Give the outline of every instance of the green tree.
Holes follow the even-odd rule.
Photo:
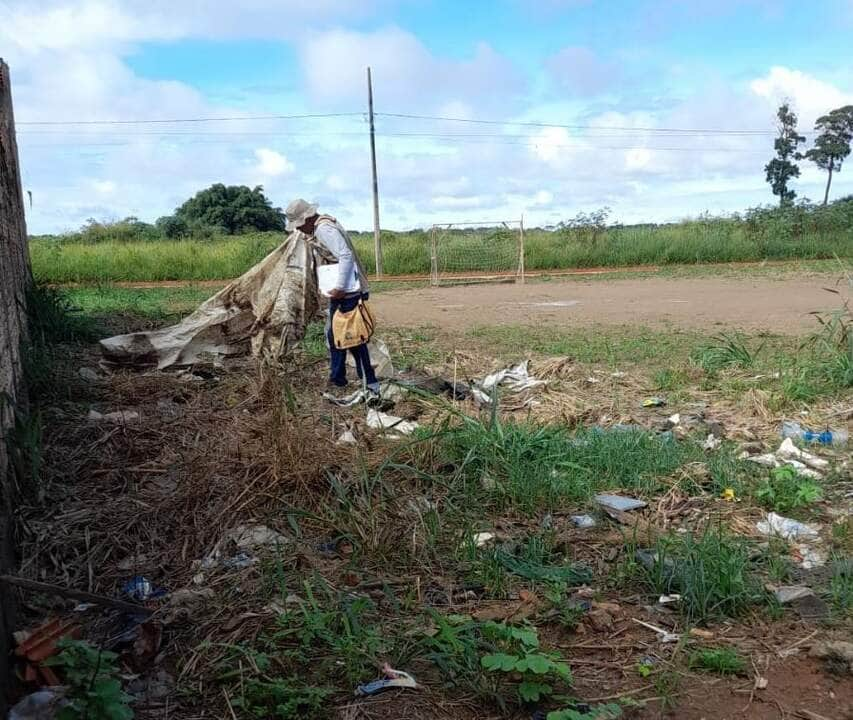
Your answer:
[[[827,205],[833,172],[840,172],[844,160],[851,152],[850,142],[853,138],[853,105],[849,105],[833,110],[828,114],[817,119],[815,127],[820,133],[815,140],[814,147],[805,153],[805,157],[813,161],[819,168],[828,171],[828,175],[823,205]]]
[[[805,142],[805,137],[797,133],[797,115],[790,110],[787,103],[780,106],[777,113],[779,134],[773,143],[777,154],[765,167],[767,181],[771,186],[773,194],[780,197],[780,207],[791,203],[796,196],[796,192],[788,187],[789,180],[800,176],[800,168],[795,161],[802,159],[803,155],[797,150],[799,144]]]
[[[218,227],[228,234],[254,230],[265,231],[285,229],[285,218],[280,208],[275,208],[264,194],[261,185],[251,189],[246,186],[229,186],[219,183],[199,192],[192,198],[188,200],[175,211],[175,217],[185,222],[188,227]]]

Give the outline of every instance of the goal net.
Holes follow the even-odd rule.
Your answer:
[[[523,280],[524,271],[523,254],[523,227],[520,220],[499,222],[457,223],[436,224],[432,226],[430,237],[431,281],[433,285],[460,282],[485,281],[499,279]]]

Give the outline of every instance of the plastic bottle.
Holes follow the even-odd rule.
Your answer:
[[[829,429],[819,432],[814,431],[803,428],[800,424],[794,421],[787,420],[783,422],[781,433],[783,438],[799,439],[802,443],[841,446],[845,445],[848,440],[848,432],[844,429]]]

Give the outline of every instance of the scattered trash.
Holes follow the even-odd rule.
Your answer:
[[[790,438],[786,438],[775,453],[767,453],[759,455],[750,455],[746,450],[739,455],[739,459],[744,459],[769,468],[776,468],[785,465],[793,467],[801,475],[814,479],[822,479],[823,475],[817,468],[824,468],[828,466],[828,462],[824,460],[799,449],[794,445]]]
[[[102,414],[94,410],[90,410],[87,419],[94,422],[106,422],[118,424],[129,424],[140,420],[140,416],[138,412],[134,411],[120,411]]]
[[[50,720],[56,717],[59,710],[67,704],[65,697],[66,689],[62,687],[53,687],[43,689],[26,696],[9,710],[8,720]]]
[[[816,595],[812,589],[804,586],[785,586],[775,587],[769,586],[768,588],[781,605],[791,605],[804,619],[819,619],[828,616],[829,609],[825,602]]]
[[[388,435],[389,438],[398,439],[403,436],[410,434],[419,427],[418,423],[394,416],[383,413],[375,409],[369,409],[366,420],[368,427],[386,432],[391,431]]]
[[[478,403],[487,405],[493,401],[495,387],[505,387],[509,392],[516,393],[547,384],[547,381],[538,379],[529,374],[529,361],[526,360],[513,367],[504,369],[486,376],[482,381],[475,383],[471,390]]]
[[[154,598],[162,596],[166,594],[165,590],[161,589],[155,589],[152,583],[146,578],[142,576],[135,576],[128,581],[123,587],[123,591],[127,596],[136,601],[141,602]]]
[[[231,569],[238,569],[248,567],[258,561],[255,557],[259,550],[281,547],[291,543],[290,539],[265,525],[239,525],[228,532],[198,564],[203,569],[209,569],[218,565]],[[193,579],[196,584],[201,584],[205,581],[203,573],[198,573]]]
[[[829,465],[828,461],[811,454],[796,447],[790,437],[786,438],[782,443],[776,454],[785,459],[793,459],[801,461],[804,464],[816,470],[821,470],[826,469]]]
[[[117,565],[117,569],[124,571],[130,571],[149,564],[149,558],[144,554],[137,555],[131,555],[121,560]]]
[[[784,420],[780,433],[783,438],[790,439],[799,439],[802,443],[813,444],[843,446],[848,442],[849,435],[846,429],[829,429],[819,432],[804,428],[798,423],[794,421]]]
[[[586,382],[590,384],[596,384],[600,383],[600,380],[594,377],[586,377]]]
[[[730,487],[725,488],[721,494],[722,499],[728,502],[732,502],[736,501],[736,497],[734,489]]]
[[[473,541],[476,547],[482,547],[491,542],[496,538],[495,534],[490,532],[478,532],[473,537]]]
[[[712,433],[709,433],[706,438],[702,445],[702,449],[711,451],[717,449],[722,445],[722,440],[716,435]]]
[[[656,632],[661,643],[666,644],[677,642],[680,640],[680,634],[672,633],[666,630],[635,618],[632,618],[632,621]]]
[[[853,642],[845,641],[826,641],[812,644],[808,656],[833,661],[833,666],[842,669],[838,666],[845,666],[848,673],[853,673]]]
[[[575,515],[571,516],[571,520],[576,527],[581,528],[591,528],[596,526],[596,520],[592,516],[584,514],[586,515]]]
[[[754,690],[761,690],[766,689],[768,685],[768,680],[764,676],[756,675],[754,679]]]
[[[245,552],[239,552],[234,556],[223,561],[222,566],[226,568],[235,569],[243,569],[249,567],[259,561],[254,557]]]
[[[337,445],[356,444],[357,442],[356,438],[351,430],[346,430],[339,436],[336,442]]]
[[[646,408],[657,407],[661,407],[666,405],[666,401],[664,398],[655,396],[647,398],[642,402],[642,406]]]
[[[773,512],[769,512],[764,520],[758,522],[756,525],[758,531],[765,535],[777,535],[787,540],[800,539],[817,539],[819,536],[818,530],[813,527],[797,521],[777,514]]]
[[[642,508],[647,506],[647,502],[634,498],[616,495],[600,494],[594,497],[595,501],[600,505],[606,508],[624,512]]]
[[[364,403],[371,395],[365,390],[361,388],[346,396],[340,397],[328,392],[323,392],[322,397],[338,407],[349,407]]]
[[[43,661],[57,653],[57,641],[65,637],[78,638],[83,634],[81,628],[75,620],[62,620],[58,618],[54,618],[45,623],[22,638],[15,650],[15,654],[25,660],[24,681],[49,686],[55,686],[61,684],[51,667],[43,665]]]
[[[658,602],[660,605],[664,605],[677,603],[681,601],[681,594],[666,594],[660,596]]]
[[[91,368],[87,367],[81,367],[78,371],[78,375],[84,380],[91,382],[99,382],[101,379],[101,375],[96,371]]]
[[[688,634],[693,637],[705,640],[710,640],[714,638],[714,633],[711,631],[695,627],[690,629]]]
[[[386,663],[382,668],[382,672],[386,677],[365,684],[359,685],[355,691],[355,696],[370,696],[389,689],[400,688],[418,689],[418,686],[414,678],[409,674],[405,672],[393,669]]]
[[[811,569],[824,566],[826,564],[827,558],[825,551],[805,543],[798,543],[794,545],[794,552],[798,557],[800,566],[804,569]]]
[[[174,677],[164,669],[160,669],[151,677],[139,677],[129,683],[127,687],[128,693],[145,702],[161,701],[168,697],[173,692],[175,685]]]
[[[677,426],[681,424],[681,417],[679,413],[676,413],[668,418],[668,422],[673,426]]]

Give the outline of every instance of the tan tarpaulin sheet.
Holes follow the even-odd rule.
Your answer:
[[[277,359],[304,336],[306,324],[318,315],[319,308],[314,255],[302,234],[296,231],[259,263],[199,306],[197,310],[178,324],[162,329],[116,336],[99,341],[106,359],[115,363],[155,366],[160,369],[175,365],[189,365],[222,356],[242,355],[247,353]]]

